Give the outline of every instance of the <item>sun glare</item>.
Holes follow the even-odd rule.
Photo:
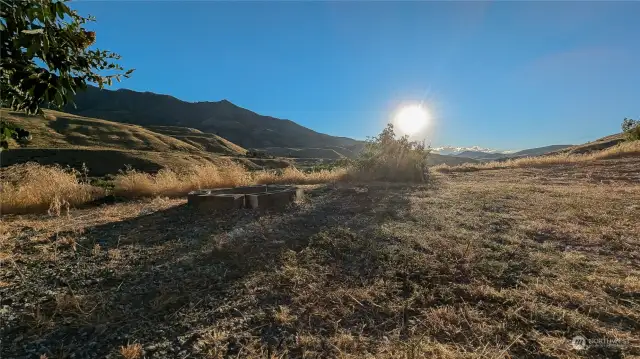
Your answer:
[[[399,130],[408,135],[412,135],[415,134],[426,126],[429,120],[429,115],[427,111],[422,106],[418,105],[411,105],[403,108],[399,111],[395,118],[395,123],[399,129]]]

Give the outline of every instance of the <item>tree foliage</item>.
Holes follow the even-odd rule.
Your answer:
[[[0,0],[0,37],[1,43],[0,64],[2,71],[0,78],[0,99],[2,106],[32,114],[42,114],[42,107],[50,106],[59,108],[71,103],[76,91],[85,89],[88,83],[96,84],[101,88],[106,84],[110,85],[114,79],[120,81],[122,77],[129,77],[133,70],[126,71],[116,62],[121,57],[113,52],[89,48],[95,41],[95,33],[84,28],[85,23],[96,20],[91,17],[83,17],[67,6],[66,1],[40,0]],[[5,123],[0,129],[2,145],[6,145],[8,138],[23,138],[24,132],[17,132]]]
[[[367,140],[364,148],[355,162],[354,165],[359,172],[367,175],[369,179],[380,180],[423,182],[427,180],[428,171],[427,166],[427,161],[430,151],[424,144],[416,141],[409,141],[408,136],[396,137],[392,124],[389,123],[385,129],[377,136]]]

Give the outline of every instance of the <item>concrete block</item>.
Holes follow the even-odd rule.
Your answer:
[[[199,196],[196,203],[195,203],[197,207],[201,209],[214,210],[228,210],[244,208],[245,204],[245,195],[241,194],[209,194],[207,195]]]
[[[249,194],[266,193],[267,191],[267,185],[256,185],[252,186],[247,186],[237,187],[233,188],[231,193],[242,194]]]
[[[200,202],[201,197],[207,195],[209,195],[211,191],[209,190],[196,190],[189,193],[187,194],[188,204],[191,205],[197,206]]]
[[[281,208],[291,203],[295,200],[296,196],[296,191],[293,189],[290,189],[277,192],[270,192],[262,194],[246,194],[246,207],[254,209],[260,209]]]
[[[267,190],[269,193],[274,192],[278,192],[288,190],[295,190],[296,192],[294,200],[297,199],[301,198],[304,194],[304,190],[290,185],[267,185]]]
[[[303,190],[289,185],[258,185],[254,186],[247,186],[232,188],[208,189],[193,191],[188,194],[188,201],[189,205],[206,210],[225,210],[243,208],[265,209],[274,208],[282,208],[300,198],[303,194]]]

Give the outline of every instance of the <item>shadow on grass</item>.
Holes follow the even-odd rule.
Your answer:
[[[263,342],[270,346],[278,330],[272,319],[261,317],[247,317],[240,309],[226,307],[231,303],[237,303],[245,290],[243,281],[255,274],[271,273],[282,266],[284,252],[301,251],[320,233],[338,227],[348,226],[353,232],[365,231],[399,215],[408,208],[410,188],[403,186],[391,192],[377,188],[341,189],[323,187],[309,193],[310,199],[305,203],[280,213],[259,213],[247,211],[224,213],[201,213],[184,205],[122,221],[88,228],[78,243],[78,252],[64,254],[68,266],[42,271],[33,279],[59,294],[42,300],[33,315],[26,315],[18,325],[6,328],[3,354],[7,357],[47,354],[50,358],[65,357],[73,354],[77,357],[102,357],[116,353],[119,347],[130,342],[150,343],[171,342],[170,348],[148,348],[149,355],[174,356],[190,350],[201,335],[197,331],[221,320],[226,322],[241,321],[248,333],[263,336]],[[366,269],[376,264],[349,263],[351,256],[337,256],[335,265],[357,277],[376,274]],[[287,301],[286,294],[274,292],[247,299],[254,305],[267,308]],[[237,355],[242,344],[230,338],[224,352]],[[376,258],[376,253],[362,254],[369,258]],[[357,245],[358,250],[373,249]],[[319,323],[326,328],[330,323]]]

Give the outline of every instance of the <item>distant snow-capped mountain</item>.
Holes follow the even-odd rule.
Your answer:
[[[515,152],[511,150],[499,150],[481,147],[479,146],[462,147],[456,146],[443,146],[439,147],[432,148],[433,152],[445,155],[456,155],[465,152],[481,152],[489,154],[507,154]]]
[[[519,150],[500,150],[485,148],[478,146],[464,147],[448,146],[444,146],[432,148],[432,152],[442,155],[470,158],[480,160],[491,160],[503,158],[509,158],[529,156],[537,156],[572,146],[570,145],[550,145],[548,146]]]

